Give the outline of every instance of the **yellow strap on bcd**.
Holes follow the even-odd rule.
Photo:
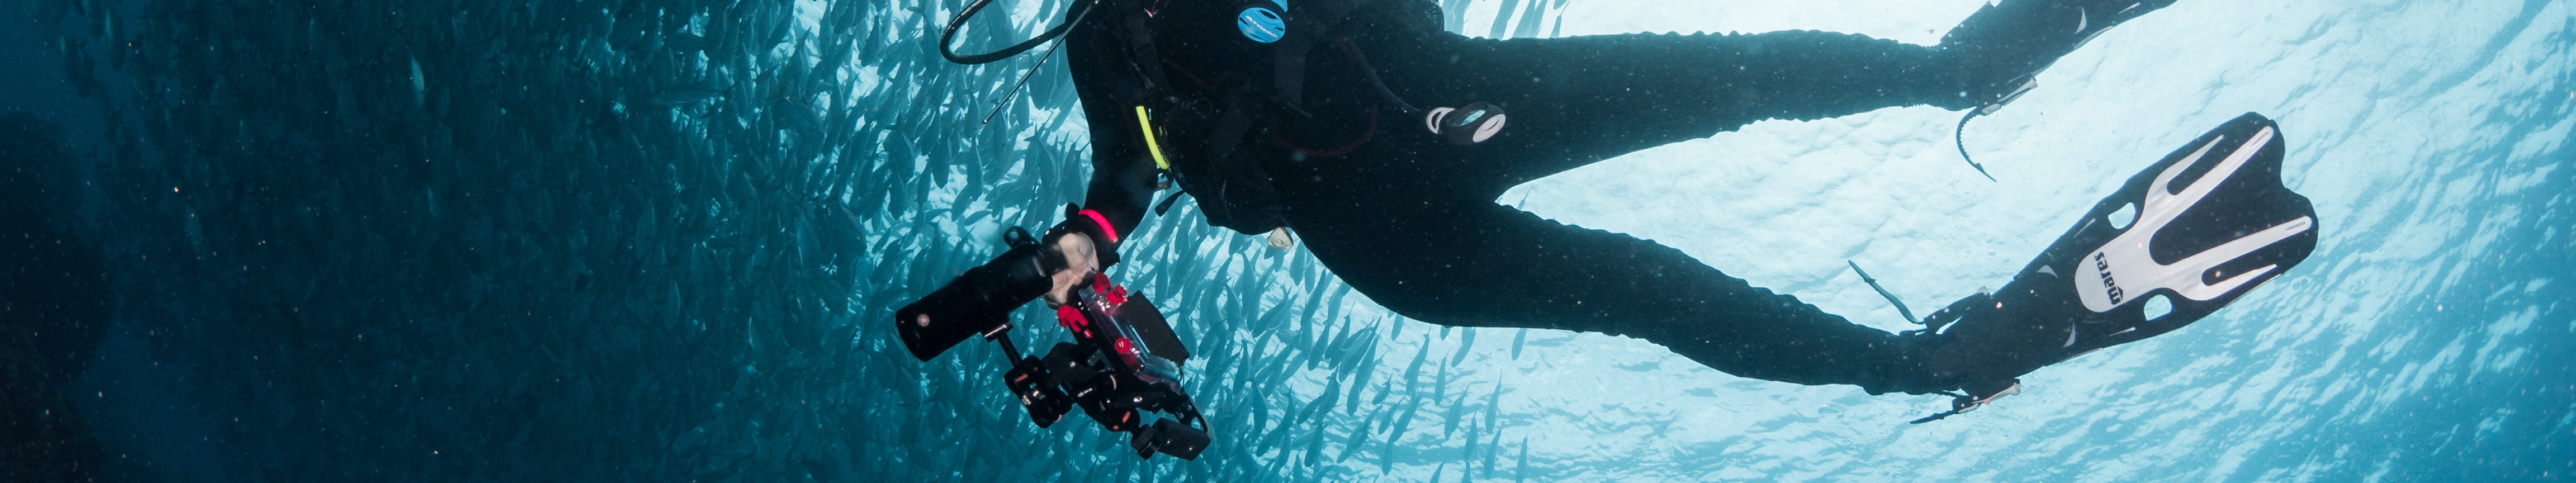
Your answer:
[[[1170,169],[1169,164],[1159,148],[1154,129],[1151,124],[1144,106],[1138,105],[1135,109],[1145,141],[1154,162],[1159,169]]]

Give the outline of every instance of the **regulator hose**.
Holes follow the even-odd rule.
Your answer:
[[[1079,0],[1073,8],[1080,8],[1079,12],[1074,14],[1073,20],[1057,25],[1033,38],[993,52],[975,55],[960,55],[951,50],[950,46],[956,33],[966,21],[989,4],[992,0],[976,0],[954,17],[942,31],[939,41],[939,51],[948,61],[963,65],[975,65],[988,63],[1012,57],[1032,49],[1037,45],[1064,35],[1073,25],[1078,24],[1097,6],[1097,0]]]

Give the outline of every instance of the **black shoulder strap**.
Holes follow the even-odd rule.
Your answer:
[[[1129,98],[1140,100],[1155,92],[1168,88],[1168,81],[1162,68],[1146,12],[1135,0],[1113,0],[1120,15],[1117,20],[1121,25],[1120,31],[1129,55],[1124,58],[1130,69],[1137,73],[1137,80],[1140,85],[1135,86]]]
[[[1336,0],[1308,0],[1289,12],[1286,36],[1272,45],[1273,53],[1274,94],[1286,107],[1302,112],[1302,88],[1305,78],[1306,57],[1319,45],[1330,40],[1341,23],[1357,6],[1355,2]]]

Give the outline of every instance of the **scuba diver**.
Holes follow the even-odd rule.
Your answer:
[[[978,0],[950,23],[941,52],[957,63],[982,63],[1016,55],[1058,35],[1090,129],[1093,171],[1085,199],[1041,237],[1019,236],[1012,249],[895,313],[898,333],[924,361],[965,339],[1007,325],[1007,313],[1034,298],[1065,305],[1115,263],[1137,226],[1187,193],[1212,224],[1250,235],[1294,230],[1320,263],[1370,299],[1408,318],[1442,325],[1588,331],[1642,338],[1729,375],[1811,385],[1850,384],[1872,393],[1949,394],[1951,408],[1917,423],[1967,411],[2019,389],[2018,376],[2084,352],[2158,335],[2202,318],[2304,260],[2316,244],[2312,206],[2280,183],[2283,143],[2273,122],[2250,112],[2171,153],[2109,196],[1997,291],[1968,296],[1923,319],[1924,329],[1892,333],[1857,324],[1720,272],[1675,249],[1630,236],[1557,223],[1494,201],[1515,185],[1642,149],[1708,136],[1765,119],[1814,120],[1914,104],[1989,114],[2036,86],[2035,74],[2105,30],[2168,5],[2173,0],[2004,0],[1981,8],[1932,47],[1816,30],[1743,34],[1633,34],[1495,40],[1443,31],[1438,5],[1431,0],[1077,0],[1047,34],[989,54],[961,55],[948,49],[959,24],[990,0]],[[2171,309],[2150,319],[2149,298]],[[1179,191],[1153,203],[1166,181]]]

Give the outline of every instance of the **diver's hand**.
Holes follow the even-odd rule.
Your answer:
[[[1070,303],[1072,291],[1083,284],[1100,267],[1095,244],[1088,236],[1080,233],[1071,233],[1057,239],[1051,248],[1062,254],[1067,264],[1066,268],[1050,274],[1052,286],[1042,297],[1052,307]]]
[[[1067,268],[1049,274],[1051,288],[1041,297],[1052,307],[1070,303],[1072,291],[1097,271],[1099,263],[1095,247],[1087,235],[1075,233],[1060,237],[1053,246],[1044,248],[1053,250],[1063,255],[1067,262]],[[912,323],[919,327],[929,327],[933,322],[928,312],[914,315]]]

